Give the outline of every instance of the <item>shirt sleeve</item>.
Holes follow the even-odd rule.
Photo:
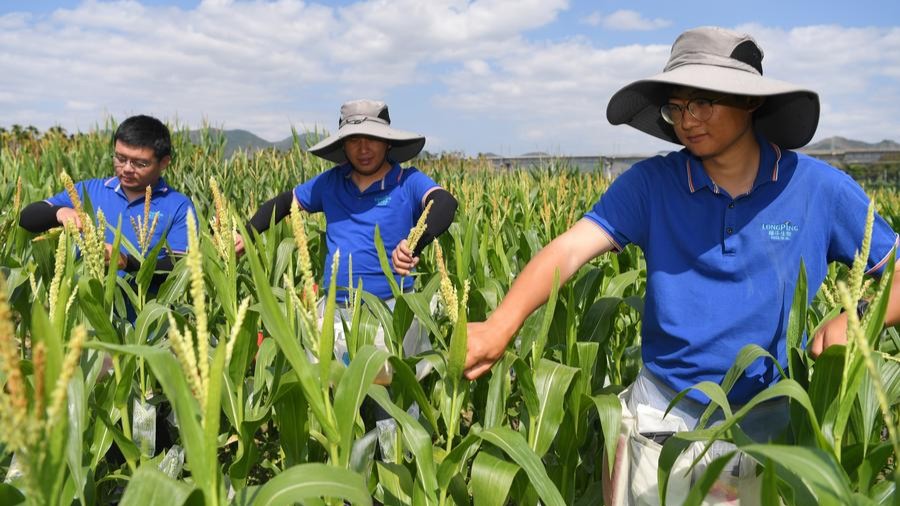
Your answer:
[[[592,209],[585,214],[585,218],[597,224],[613,239],[617,250],[621,250],[630,243],[634,243],[643,248],[646,243],[648,225],[647,192],[649,187],[646,177],[646,171],[638,164],[619,175],[602,195]]]
[[[866,228],[866,217],[870,200],[864,191],[850,176],[843,175],[834,189],[834,194],[829,201],[833,203],[831,221],[832,225],[829,238],[828,261],[838,261],[851,266],[857,251],[861,249]],[[873,225],[871,244],[866,268],[868,273],[879,274],[885,265],[892,250],[897,245],[898,237],[896,233],[884,219],[876,212]]]
[[[73,208],[74,206],[67,192],[64,190],[46,199],[46,202],[50,203],[51,205],[64,207]],[[85,182],[77,182],[75,185],[76,190],[82,202],[84,201],[85,187],[84,189]]]
[[[440,188],[440,185],[427,175],[413,167],[406,169],[409,173],[404,183],[410,193],[412,200],[416,202],[417,206],[415,215],[417,219],[420,214],[424,210],[423,203],[425,197],[428,192],[435,188]]]
[[[294,196],[304,210],[311,213],[323,211],[322,195],[326,193],[329,182],[336,172],[334,168],[318,175],[307,181],[299,184],[294,189]]]
[[[187,199],[177,208],[166,237],[169,246],[173,252],[178,253],[186,252],[188,247],[187,229],[188,211],[192,212],[195,220],[195,224],[197,224],[196,212],[191,201]]]

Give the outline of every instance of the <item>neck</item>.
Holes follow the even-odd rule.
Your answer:
[[[351,178],[360,191],[364,191],[374,183],[382,179],[390,170],[392,166],[386,159],[381,166],[374,172],[367,174],[362,173],[355,168],[352,169]]]
[[[760,156],[760,147],[752,130],[749,129],[729,146],[718,154],[702,158],[704,168],[712,180],[720,187],[724,189],[733,197],[747,193],[752,189],[758,172]]]
[[[121,188],[126,197],[129,202],[132,202],[140,198],[145,196],[146,189],[144,188],[138,191],[128,189],[123,186]],[[151,184],[151,188],[155,188],[159,181],[159,179]]]

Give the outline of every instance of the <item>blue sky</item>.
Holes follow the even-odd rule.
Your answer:
[[[380,98],[388,102],[395,126],[427,135],[429,151],[495,152],[508,155],[536,151],[558,154],[618,154],[647,153],[674,148],[625,126],[612,127],[605,121],[606,102],[614,92],[631,81],[657,73],[665,63],[672,40],[686,28],[713,24],[752,33],[765,51],[765,75],[810,87],[821,94],[822,114],[815,140],[836,135],[873,142],[887,138],[900,141],[900,7],[898,2],[724,1],[402,0],[321,2],[209,0],[76,1],[0,0],[0,125],[62,126],[68,130],[90,130],[111,116],[118,119],[144,112],[181,125],[247,129],[271,141],[289,136],[291,129],[334,129],[340,104],[349,98]]]

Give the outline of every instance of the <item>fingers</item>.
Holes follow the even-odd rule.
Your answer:
[[[235,249],[236,255],[239,257],[243,255],[245,251],[245,246],[243,238],[241,234],[235,233],[234,239]]]
[[[809,347],[809,351],[813,358],[817,358],[822,353],[823,349],[823,342],[824,334],[821,328],[815,335]]]
[[[408,275],[419,262],[419,257],[412,256],[412,252],[407,248],[405,246],[406,241],[404,240],[392,251],[392,263],[396,272],[401,275]]]
[[[847,343],[847,323],[848,317],[846,313],[843,313],[823,324],[816,333],[808,347],[810,354],[815,358],[822,354],[828,347],[835,345],[842,345]]]
[[[471,367],[464,370],[464,376],[469,380],[475,380],[483,375],[490,370],[494,362],[480,362]]]

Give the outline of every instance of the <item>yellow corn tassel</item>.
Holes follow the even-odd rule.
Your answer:
[[[65,405],[68,383],[72,378],[80,360],[82,348],[86,339],[87,333],[84,326],[78,325],[74,330],[68,344],[69,349],[64,359],[60,375],[58,377],[51,395],[51,401],[47,411],[47,430],[51,428],[57,423]]]
[[[298,260],[302,278],[302,294],[301,299],[304,303],[304,307],[312,314],[315,309],[315,292],[313,287],[314,281],[308,247],[308,241],[302,216],[296,200],[292,200],[290,215],[292,229],[298,252]]]
[[[424,233],[426,228],[426,220],[434,200],[430,200],[424,209],[415,226],[410,231],[407,240],[407,246],[411,251],[415,251],[416,246]]]

